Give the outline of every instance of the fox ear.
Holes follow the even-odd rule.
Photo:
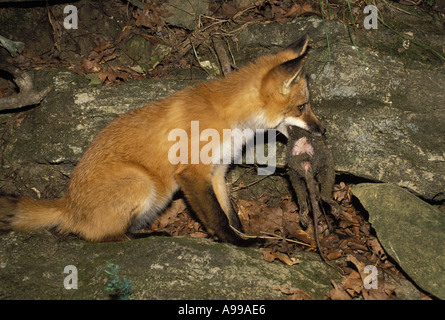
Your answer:
[[[302,55],[297,58],[293,59],[281,64],[277,68],[281,71],[280,73],[286,75],[282,85],[280,94],[287,95],[290,93],[292,84],[299,81],[301,74],[302,76],[302,71],[306,61],[307,61],[308,55]]]
[[[297,56],[297,57],[302,56],[306,51],[308,44],[309,40],[309,36],[310,35],[306,34],[305,35],[295,42],[289,45],[285,50],[291,50],[298,55]]]
[[[310,35],[306,34],[295,42],[289,45],[284,51],[288,51],[284,53],[285,59],[291,59],[274,67],[265,77],[264,82],[267,86],[271,85],[270,89],[276,92],[278,88],[279,94],[287,95],[291,92],[292,84],[299,81],[303,68],[308,57],[307,50]]]

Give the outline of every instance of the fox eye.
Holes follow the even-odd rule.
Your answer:
[[[301,104],[303,105],[300,105],[297,107],[299,111],[302,111],[304,109],[305,105],[306,104]]]

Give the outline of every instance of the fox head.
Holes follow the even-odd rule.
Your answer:
[[[300,39],[275,55],[271,56],[268,62],[271,68],[264,76],[261,81],[260,95],[268,118],[273,119],[274,127],[288,137],[288,132],[289,126],[296,126],[306,130],[315,135],[320,136],[324,134],[325,130],[321,123],[311,109],[307,79],[303,74],[303,67],[307,59],[306,51],[309,39],[307,34]]]

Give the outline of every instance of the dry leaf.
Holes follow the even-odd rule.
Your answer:
[[[295,3],[283,17],[288,18],[292,18],[297,17],[302,15],[311,14],[319,14],[319,12],[313,9],[311,5],[306,3],[302,5],[297,3]]]
[[[282,293],[290,296],[287,300],[313,300],[312,294],[300,289],[296,288],[280,286],[278,287],[273,287],[273,290],[278,290]]]
[[[267,198],[263,198],[254,201],[238,200],[238,216],[246,234],[258,235],[262,233],[274,234],[276,230],[281,230],[283,225],[283,210],[279,207],[272,207],[266,204],[265,202]]]
[[[288,256],[284,254],[277,252],[275,252],[271,249],[262,249],[263,257],[264,260],[268,262],[272,262],[276,259],[277,259],[286,264],[290,266],[297,264],[301,261],[295,258],[291,258]]]
[[[379,279],[378,282],[378,288],[376,289],[363,289],[362,291],[362,295],[365,300],[388,300],[392,299],[391,295],[392,295],[396,287],[392,285],[387,282],[383,279]]]
[[[303,230],[298,230],[298,232],[292,235],[292,236],[301,241],[311,245],[312,247],[316,247],[316,243],[313,237]]]
[[[432,300],[432,298],[421,292],[420,293],[420,300]]]
[[[346,261],[351,262],[355,265],[363,281],[367,276],[368,275],[364,273],[365,265],[365,264],[359,261],[358,260],[355,256],[351,255],[347,255],[346,257]]]
[[[81,65],[83,69],[86,73],[96,73],[100,71],[101,69],[101,67],[98,61],[92,60],[86,59],[88,58],[83,58],[81,62]]]
[[[159,216],[155,219],[152,221],[151,225],[152,228],[158,230],[162,230],[174,221],[177,217],[179,213],[183,212],[186,208],[185,202],[181,199],[177,199],[172,202],[172,203],[164,213]]]
[[[340,258],[342,255],[342,251],[340,250],[336,250],[338,251],[331,251],[325,254],[326,259],[329,260],[334,260]]]
[[[202,231],[196,231],[198,232],[194,232],[190,234],[191,237],[198,238],[205,238],[209,235],[208,234]]]
[[[325,299],[340,300],[352,300],[352,297],[345,291],[344,286],[342,283],[337,284],[334,280],[331,280],[331,282],[334,288],[325,296]]]
[[[363,282],[361,277],[359,273],[355,271],[352,271],[342,282],[342,284],[345,291],[352,297],[356,295],[360,294],[363,288]]]
[[[109,66],[99,74],[99,78],[102,83],[103,83],[108,80],[110,83],[114,83],[119,81],[123,81],[126,82],[132,79],[141,79],[142,77],[135,71],[129,68],[123,67],[117,67]]]
[[[386,256],[385,253],[384,249],[382,247],[378,239],[374,237],[370,237],[367,242],[367,245],[371,248],[373,256],[382,257]]]
[[[222,5],[221,10],[222,10],[222,14],[224,17],[231,18],[238,12],[238,8],[234,5],[230,3],[226,2],[225,1]]]
[[[298,213],[298,207],[296,203],[288,196],[284,196],[281,198],[280,207],[284,213],[290,213],[295,214],[293,213]],[[298,215],[294,215],[292,216],[298,217]]]
[[[116,47],[110,43],[102,40],[102,41],[98,43],[96,47],[89,53],[87,57],[82,59],[81,64],[83,70],[87,73],[96,73],[100,71],[102,67],[101,65],[106,62],[114,59],[118,56],[114,52],[116,49]]]

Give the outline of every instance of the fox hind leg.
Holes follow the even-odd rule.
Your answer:
[[[70,217],[66,219],[69,223],[62,226],[62,231],[75,233],[87,240],[95,242],[107,241],[123,235],[128,230],[135,220],[139,220],[141,215],[147,212],[150,208],[154,207],[157,199],[156,190],[152,176],[147,173],[144,169],[137,166],[123,164],[110,170],[99,182],[82,185],[87,191],[81,201],[67,194],[67,207]],[[155,215],[158,212],[149,212],[149,214]]]

